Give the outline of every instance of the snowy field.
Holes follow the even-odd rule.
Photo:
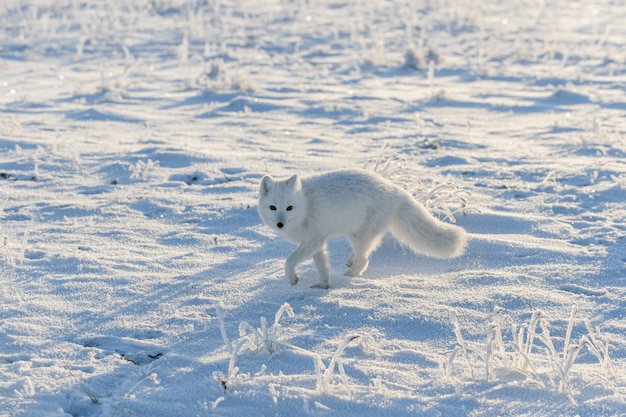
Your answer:
[[[323,0],[3,0],[0,5],[0,416],[40,417],[203,416],[626,416],[626,5],[619,1]],[[383,171],[406,186],[438,216],[466,228],[471,237],[466,255],[450,261],[416,256],[389,238],[374,254],[363,277],[344,277],[350,247],[343,238],[330,241],[331,289],[310,289],[319,278],[311,262],[300,267],[301,284],[291,287],[283,276],[284,259],[294,247],[261,224],[255,207],[262,175],[310,174],[345,167],[367,167]]]

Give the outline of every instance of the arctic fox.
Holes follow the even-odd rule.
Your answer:
[[[297,175],[285,180],[277,181],[267,174],[261,179],[258,211],[263,223],[288,240],[298,245],[297,249],[286,258],[285,273],[292,286],[300,281],[295,268],[312,256],[320,276],[319,284],[313,287],[329,288],[329,266],[326,244],[328,236],[346,236],[353,249],[347,263],[349,270],[346,275],[355,277],[365,271],[369,262],[368,258],[381,242],[386,232],[390,231],[400,242],[409,246],[414,252],[439,258],[449,258],[459,256],[464,252],[467,236],[463,228],[442,222],[435,218],[406,191],[378,174],[363,170],[338,170],[302,178]]]

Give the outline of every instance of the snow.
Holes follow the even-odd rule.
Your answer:
[[[626,206],[626,140],[624,136],[626,6],[616,1],[441,1],[166,0],[146,1],[4,0],[0,10],[0,416],[292,416],[301,415],[356,416],[626,415]],[[365,275],[353,279],[343,276],[350,246],[341,238],[330,241],[331,289],[308,288],[318,280],[312,263],[300,267],[301,284],[291,288],[283,275],[284,259],[294,247],[261,225],[255,209],[259,182],[264,173],[279,177],[370,165],[391,160],[397,178],[442,217],[449,212],[471,235],[466,255],[447,261],[416,256],[389,238],[373,255]]]

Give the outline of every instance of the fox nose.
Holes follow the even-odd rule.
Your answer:
[[[282,222],[278,222],[277,225],[278,228],[281,229],[285,226],[284,225]]]

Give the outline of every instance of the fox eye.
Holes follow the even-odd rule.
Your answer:
[[[292,211],[293,207],[293,205],[292,207],[291,205],[287,207],[286,210],[287,211]]]
[[[270,210],[275,211],[276,211],[276,206],[272,205],[269,206]]]

